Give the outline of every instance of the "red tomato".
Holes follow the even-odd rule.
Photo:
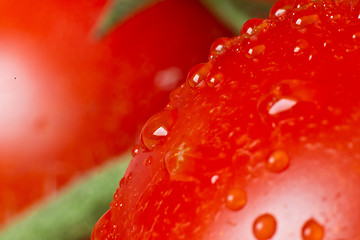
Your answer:
[[[0,123],[1,128],[0,143],[0,223],[41,198],[51,194],[80,173],[97,165],[113,156],[118,155],[132,144],[141,124],[150,114],[163,106],[167,100],[167,93],[181,81],[190,66],[206,58],[208,49],[212,41],[219,36],[229,34],[197,1],[171,0],[164,1],[130,19],[101,41],[97,41],[90,36],[92,31],[106,0],[53,1],[1,0],[0,5],[1,14],[0,23]]]
[[[360,1],[293,0],[280,0],[271,11],[269,20],[252,19],[244,24],[240,35],[229,39],[223,38],[215,42],[211,49],[209,61],[194,67],[189,73],[186,83],[172,92],[170,101],[166,108],[148,120],[141,134],[141,146],[131,162],[115,193],[109,210],[98,222],[93,231],[92,240],[184,239],[191,240],[338,240],[360,239],[360,187],[360,60]]]

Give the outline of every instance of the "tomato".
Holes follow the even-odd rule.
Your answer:
[[[1,12],[0,25],[0,123],[1,128],[0,143],[0,222],[4,222],[15,214],[42,198],[56,193],[61,187],[84,172],[121,153],[133,143],[144,120],[154,111],[161,108],[167,101],[167,93],[183,79],[186,72],[191,65],[205,58],[212,40],[221,35],[229,35],[228,31],[215,20],[198,2],[190,0],[166,0],[129,19],[101,40],[95,39],[92,34],[93,28],[106,2],[105,0],[82,0],[69,2],[58,0],[45,1],[1,0],[0,5]]]
[[[186,83],[172,92],[169,104],[163,110],[149,119],[142,130],[139,150],[132,160],[114,195],[110,208],[94,227],[92,240],[178,239],[197,240],[270,240],[298,239],[307,240],[321,240],[360,239],[359,223],[360,171],[360,81],[360,24],[359,20],[360,2],[349,1],[307,0],[279,0],[271,11],[269,20],[252,19],[244,24],[240,35],[232,38],[222,38],[213,43],[208,61],[194,66],[189,72]]]

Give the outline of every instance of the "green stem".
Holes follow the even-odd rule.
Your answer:
[[[93,227],[102,214],[104,214],[109,207],[113,195],[118,185],[119,180],[123,176],[131,157],[127,154],[116,160],[102,166],[88,176],[71,185],[70,188],[66,189],[57,195],[56,198],[51,199],[21,216],[0,233],[0,240],[82,240],[89,238]]]
[[[227,26],[228,26],[230,30],[237,34],[240,32],[242,26],[247,20],[251,18],[251,17],[247,12],[242,9],[237,7],[231,0],[201,0],[201,1],[205,7],[209,9],[209,11],[213,13],[221,21]]]
[[[149,6],[155,3],[160,0],[113,0],[105,10],[99,20],[95,28],[94,35],[97,39],[103,38],[102,37],[112,30],[115,26],[119,24],[128,17],[144,8]]]

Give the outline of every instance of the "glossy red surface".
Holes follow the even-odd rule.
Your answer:
[[[282,0],[272,9],[269,20],[251,20],[244,25],[243,34],[228,40],[217,41],[220,47],[213,46],[209,63],[205,65],[197,65],[190,72],[188,82],[171,94],[171,100],[162,117],[150,118],[146,125],[158,129],[166,125],[167,133],[148,148],[146,141],[142,141],[143,147],[134,157],[114,196],[110,209],[94,228],[92,240],[119,239],[135,240],[141,239],[236,240],[266,239],[283,240],[359,239],[360,205],[360,137],[360,81],[360,29],[359,14],[360,4],[355,1],[308,0],[286,1]],[[165,116],[170,113],[176,113],[176,118],[170,127]],[[142,139],[151,139],[156,131],[143,131]],[[218,76],[214,84],[208,84],[213,76]],[[152,164],[145,164],[149,158]]]
[[[93,28],[106,2],[105,0],[89,0],[69,1],[53,0],[49,1],[1,0],[0,5],[0,132],[0,222],[4,221],[43,197],[53,194],[66,183],[108,159],[121,153],[133,144],[145,120],[154,112],[162,108],[168,100],[168,93],[182,81],[191,65],[206,59],[209,46],[214,39],[230,33],[213,18],[197,1],[187,0],[166,0],[129,19],[103,39],[97,41],[92,34]]]

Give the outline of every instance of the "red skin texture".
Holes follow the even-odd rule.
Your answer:
[[[213,40],[222,35],[231,35],[197,1],[169,0],[164,1],[131,18],[99,42],[92,37],[91,32],[106,2],[105,0],[53,1],[1,0],[0,5],[1,14],[0,21],[0,124],[1,128],[0,145],[0,223],[4,221],[41,198],[51,195],[70,180],[110,158],[119,154],[133,144],[145,120],[154,112],[162,108],[168,100],[168,92],[184,79],[189,68],[197,62],[206,59],[208,48]],[[164,69],[173,80],[171,85],[164,88],[156,84],[157,79],[164,79]]]
[[[270,239],[274,240],[295,239],[313,240],[330,239],[360,239],[359,221],[360,191],[360,94],[360,23],[358,19],[360,4],[344,1],[337,6],[333,1],[310,2],[302,1],[280,1],[270,14],[270,20],[250,20],[242,29],[242,35],[228,40],[217,41],[211,51],[209,62],[201,67],[197,66],[190,73],[186,84],[172,93],[170,102],[165,110],[148,121],[142,131],[142,147],[131,163],[115,194],[109,210],[99,221],[94,228],[92,240],[184,239],[193,240],[203,240]]]

